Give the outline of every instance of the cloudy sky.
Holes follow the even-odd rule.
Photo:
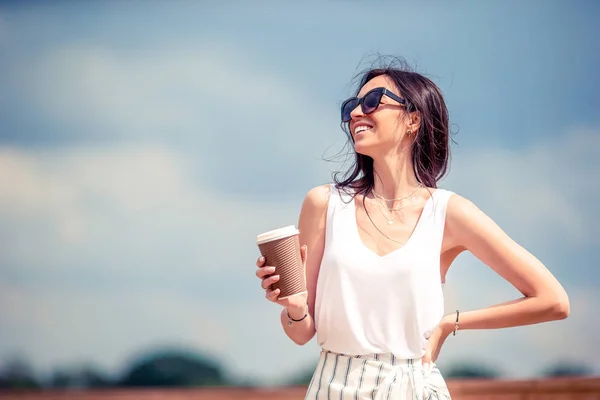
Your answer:
[[[57,366],[91,363],[110,373],[118,373],[136,354],[165,345],[190,348],[222,359],[229,373],[269,384],[313,365],[319,353],[315,342],[299,348],[284,336],[278,321],[278,307],[266,302],[255,276],[256,233],[296,222],[302,199],[311,187],[328,182],[339,164],[324,161],[344,148],[337,107],[353,91],[352,78],[377,53],[405,57],[417,70],[432,78],[445,94],[458,144],[454,146],[451,174],[439,185],[471,199],[501,225],[510,235],[540,258],[565,286],[571,298],[571,316],[564,321],[498,331],[466,331],[448,340],[441,354],[440,367],[464,360],[483,360],[510,377],[533,377],[549,364],[563,359],[586,364],[600,372],[597,306],[600,301],[597,249],[600,245],[599,185],[600,117],[600,50],[597,1],[528,1],[395,3],[366,1],[309,3],[245,2],[128,2],[3,2],[0,6],[0,362],[21,354],[42,374]],[[514,298],[520,294],[471,255],[463,255],[451,267],[446,288],[448,312],[483,307]]]

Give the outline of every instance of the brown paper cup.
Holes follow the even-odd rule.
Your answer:
[[[257,236],[257,244],[261,254],[265,259],[265,265],[276,267],[274,274],[280,275],[280,280],[272,285],[272,290],[279,289],[280,291],[279,299],[299,294],[306,293],[305,273],[300,253],[299,232],[294,225],[281,228],[261,234]]]

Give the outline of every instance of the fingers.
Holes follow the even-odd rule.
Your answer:
[[[263,280],[261,284],[261,285],[263,289],[268,289],[272,284],[276,283],[280,279],[279,275],[274,275],[264,279]]]
[[[428,366],[431,363],[432,359],[430,351],[427,351],[423,357],[422,358],[422,363],[424,367]]]
[[[270,287],[280,279],[279,275],[274,275],[276,268],[273,266],[265,266],[265,259],[262,255],[257,260],[256,265],[258,268],[255,273],[258,278],[262,280],[261,286],[266,292],[266,298],[272,302],[276,302],[278,297],[280,293],[280,289],[271,290]]]
[[[305,245],[300,248],[300,250],[301,258],[303,263],[305,263],[307,258],[307,246]]]
[[[266,267],[261,267],[257,269],[256,274],[257,277],[261,279],[263,279],[268,276],[274,273],[275,271],[275,267],[269,266],[264,266]]]
[[[273,302],[277,301],[277,299],[280,293],[280,290],[278,289],[274,289],[276,290],[267,290],[266,293],[266,298],[271,301]]]
[[[423,363],[423,365],[422,369],[424,377],[429,377],[432,371],[433,366],[431,362],[426,362],[428,363]]]

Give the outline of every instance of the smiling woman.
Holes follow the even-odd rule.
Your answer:
[[[265,265],[262,257],[257,262],[257,274],[268,299],[282,306],[281,321],[285,333],[298,345],[306,344],[316,335],[321,355],[305,399],[335,398],[346,399],[395,399],[450,398],[450,393],[435,363],[445,339],[460,329],[497,329],[566,318],[569,313],[569,300],[563,288],[541,262],[511,239],[486,215],[467,199],[448,190],[437,187],[437,183],[446,173],[449,160],[449,116],[441,91],[431,80],[405,67],[386,66],[365,72],[355,95],[342,103],[341,120],[355,153],[355,163],[341,180],[334,176],[334,183],[313,188],[304,199],[299,221],[301,251],[306,273],[307,293],[280,299],[278,290],[271,290],[271,285],[279,280],[272,267]],[[480,310],[445,314],[443,287],[446,275],[454,259],[463,251],[469,251],[523,293],[522,298]]]

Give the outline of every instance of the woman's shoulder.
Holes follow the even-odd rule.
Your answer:
[[[481,223],[485,220],[489,220],[489,217],[469,198],[463,195],[447,190],[448,196],[446,211],[447,219],[446,217],[447,225],[460,228],[471,227],[480,223]]]
[[[325,221],[330,199],[332,187],[329,183],[311,188],[306,194],[303,201],[300,214],[300,224],[302,225],[304,221],[312,221],[309,223],[314,226],[322,224],[321,222],[315,223],[317,221]]]
[[[451,196],[455,194],[455,192],[450,189],[437,186],[438,187],[430,187],[426,186],[425,188],[428,192],[434,196],[439,197],[446,197],[450,198]]]
[[[437,189],[440,191],[440,195],[445,195],[448,199],[448,204],[447,206],[448,212],[457,216],[460,214],[467,214],[472,211],[476,207],[474,203],[469,199],[463,195],[447,189]]]
[[[311,188],[306,194],[304,199],[304,203],[308,206],[312,208],[326,208],[328,204],[332,191],[336,189],[334,187],[331,183],[327,183]]]

